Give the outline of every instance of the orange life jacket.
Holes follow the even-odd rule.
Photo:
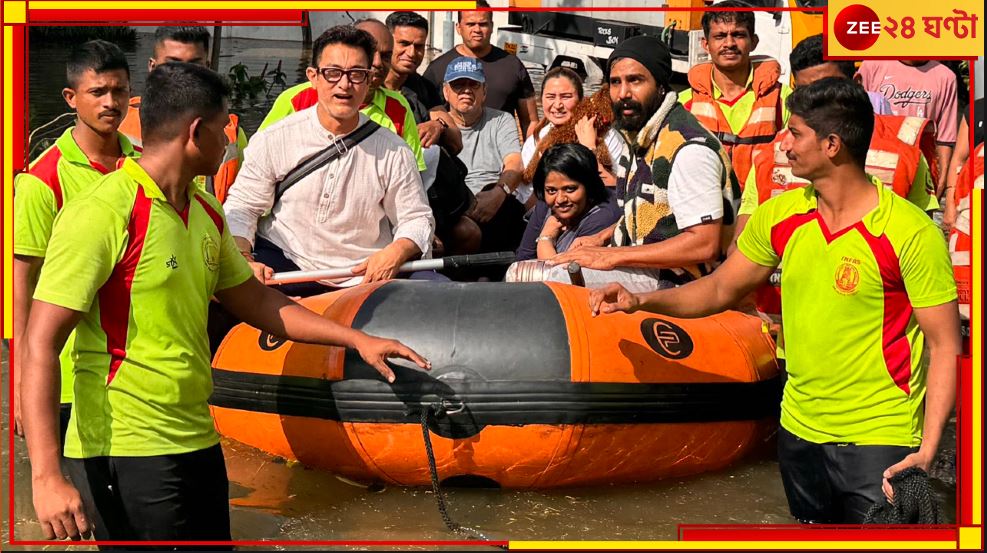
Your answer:
[[[702,125],[720,140],[731,159],[734,171],[742,188],[752,166],[755,147],[760,144],[769,144],[784,126],[781,99],[782,86],[780,82],[781,68],[777,61],[768,58],[753,60],[753,74],[752,91],[756,96],[750,115],[739,134],[734,134],[718,103],[713,97],[712,66],[710,62],[695,65],[688,73],[688,79],[694,96],[685,106],[699,121]]]
[[[931,168],[935,162],[935,147],[934,128],[927,119],[909,116],[876,115],[873,134],[866,160],[866,171],[879,179],[899,196],[907,198],[918,168],[920,156],[925,156]],[[804,180],[793,176],[786,154],[779,147],[789,130],[781,131],[772,144],[759,146],[754,155],[754,170],[756,174],[759,205],[782,192],[809,184]],[[930,178],[930,183],[936,181]]]
[[[239,123],[238,116],[234,114],[230,114],[228,123],[224,129],[228,142],[220,168],[216,175],[205,177],[205,189],[214,195],[221,202],[225,201],[229,189],[232,185],[239,169],[239,163],[240,154],[238,142]],[[128,137],[135,149],[140,150],[142,147],[140,117],[139,118],[140,97],[132,97],[130,101],[127,114],[120,126],[118,131]]]
[[[924,155],[931,164],[935,158],[934,126],[926,119],[908,116],[875,115],[875,126],[866,161],[866,171],[879,179],[899,196],[907,198],[916,174],[920,157]],[[781,149],[780,145],[790,131],[783,129],[772,144],[757,146],[754,158],[754,169],[757,181],[758,205],[788,190],[805,186],[809,181],[794,176],[786,154]],[[764,285],[755,292],[755,302],[758,310],[777,321],[781,313],[780,290],[777,286]]]
[[[957,210],[956,221],[950,233],[949,240],[949,248],[957,285],[960,313],[963,318],[969,319],[972,292],[971,285],[971,254],[972,248],[970,208],[973,188],[978,187],[982,188],[984,176],[984,146],[982,142],[975,150],[972,157],[972,163],[966,164],[957,179],[954,200]]]

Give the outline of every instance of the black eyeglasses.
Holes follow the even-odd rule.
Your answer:
[[[317,68],[317,70],[328,83],[336,83],[340,81],[345,74],[351,84],[360,84],[366,81],[372,71],[371,69],[357,68],[347,70],[334,67]]]

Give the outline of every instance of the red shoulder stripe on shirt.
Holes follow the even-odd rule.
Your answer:
[[[910,395],[911,357],[910,343],[906,334],[913,312],[901,274],[899,259],[886,235],[876,237],[868,231],[862,222],[858,222],[854,227],[869,245],[878,264],[884,290],[884,317],[882,339],[882,347],[887,370],[896,386]]]
[[[144,193],[142,187],[138,188],[128,227],[129,237],[127,247],[122,258],[98,293],[101,326],[106,335],[107,352],[111,355],[107,382],[107,386],[113,380],[122,362],[126,357],[126,346],[130,320],[131,292],[134,275],[142,253],[148,226],[152,202]]]
[[[52,147],[39,159],[31,166],[28,172],[42,181],[51,189],[55,197],[57,210],[61,210],[63,203],[63,195],[58,173],[58,163],[62,157],[62,153],[58,147]]]
[[[221,236],[224,229],[224,225],[222,217],[210,204],[196,193],[195,198],[215,224]]]
[[[291,98],[291,103],[295,111],[297,112],[315,105],[318,100],[317,91],[313,88],[308,88],[301,91]]]
[[[397,100],[387,95],[385,103],[385,112],[394,124],[396,133],[403,138],[404,126],[406,111],[403,105]]]
[[[803,225],[817,219],[817,215],[815,211],[811,211],[807,213],[792,215],[773,226],[771,230],[771,243],[776,255],[781,259],[788,242],[796,230]]]

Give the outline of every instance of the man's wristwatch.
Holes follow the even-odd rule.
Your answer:
[[[513,192],[509,186],[505,183],[500,183],[500,188],[508,195],[506,196],[510,196],[514,193]]]

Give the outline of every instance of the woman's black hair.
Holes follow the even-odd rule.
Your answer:
[[[594,153],[583,145],[576,143],[557,144],[549,149],[542,155],[533,178],[533,190],[536,197],[544,202],[545,196],[545,181],[549,173],[556,172],[563,174],[568,178],[585,186],[587,191],[588,205],[592,206],[605,202],[608,198],[608,193],[598,171],[598,162]]]

